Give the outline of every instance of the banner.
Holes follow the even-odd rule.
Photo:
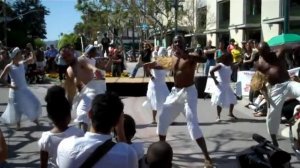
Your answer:
[[[242,86],[235,88],[238,90],[235,92],[241,92],[243,96],[244,95],[248,96],[249,95],[250,87],[251,80],[253,75],[254,75],[255,71],[239,71],[238,73],[238,77],[237,84],[239,84]],[[298,76],[299,74],[300,67],[296,67],[298,68],[295,68],[288,70],[288,72],[291,77],[294,76]]]
[[[206,85],[204,92],[207,93],[208,93],[212,94],[215,90],[216,86],[214,81],[210,75],[210,73],[208,73],[208,75]],[[217,72],[219,71],[215,72],[215,76],[218,81],[219,76],[219,72]],[[214,66],[210,66],[209,71],[210,72]]]
[[[238,78],[237,83],[242,87],[239,87],[237,88],[239,93],[242,93],[243,96],[248,96],[250,91],[250,86],[251,80],[255,72],[256,71],[239,71],[238,74]]]

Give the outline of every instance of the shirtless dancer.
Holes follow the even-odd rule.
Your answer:
[[[265,75],[270,86],[268,88],[264,87],[263,89],[269,103],[269,111],[267,115],[266,123],[267,125],[267,129],[272,139],[274,145],[278,146],[278,143],[276,137],[279,128],[281,117],[281,113],[282,107],[286,98],[296,98],[300,96],[300,83],[291,80],[288,72],[285,65],[285,60],[284,55],[285,49],[281,48],[277,53],[270,51],[269,45],[265,42],[260,42],[258,49],[260,55],[259,59],[255,64],[257,70],[261,72]]]
[[[197,63],[202,63],[206,61],[206,58],[197,54],[199,53],[187,53],[185,50],[185,42],[183,37],[178,35],[173,38],[172,65],[172,69],[174,73],[174,85],[162,108],[162,110],[159,114],[159,120],[157,130],[159,137],[160,141],[165,141],[166,139],[167,130],[169,126],[179,114],[181,112],[185,112],[185,118],[186,116],[188,130],[192,139],[196,141],[203,153],[205,158],[205,167],[212,167],[212,162],[207,150],[206,143],[202,133],[198,125],[197,108],[197,90],[194,84],[194,76],[195,70]]]

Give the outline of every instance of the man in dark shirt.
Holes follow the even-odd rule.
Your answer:
[[[152,52],[151,45],[149,43],[145,42],[144,43],[144,49],[141,53],[141,55],[138,62],[135,67],[130,77],[133,78],[135,77],[137,72],[139,68],[143,66],[144,62],[145,63],[151,62],[151,58]]]
[[[216,63],[214,58],[215,50],[216,52],[216,47],[212,46],[212,43],[210,39],[208,42],[208,44],[204,49],[204,56],[206,56],[207,60],[206,64],[205,65],[205,76],[208,76],[210,66],[214,66]]]
[[[103,50],[102,51],[104,56],[105,51],[108,57],[109,51],[109,45],[111,41],[110,40],[107,36],[107,33],[104,33],[104,38],[102,38],[101,43],[103,47]]]

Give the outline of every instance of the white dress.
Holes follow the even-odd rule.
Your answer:
[[[21,61],[18,66],[15,65],[11,65],[9,72],[9,73],[11,80],[11,84],[17,87],[16,91],[13,89],[9,89],[8,104],[5,111],[1,117],[4,122],[8,124],[14,124],[20,121],[23,114],[24,115],[30,120],[33,121],[37,119],[38,119],[39,115],[41,114],[42,110],[41,104],[37,97],[29,90],[25,77],[25,72],[24,65]]]
[[[217,64],[222,66],[221,67],[218,72],[219,72],[219,79],[216,79],[220,82],[219,83],[215,88],[216,88],[213,94],[212,95],[211,101],[213,105],[217,105],[225,108],[230,106],[230,104],[236,104],[237,102],[236,96],[235,95],[230,85],[231,79],[231,75],[232,71],[231,66],[227,66],[221,63]]]
[[[81,130],[77,128],[73,127],[69,127],[68,129],[63,132],[59,133],[53,133],[49,131],[45,132],[43,132],[39,141],[38,142],[38,143],[40,150],[48,152],[48,168],[58,168],[57,164],[56,163],[57,154],[57,150],[59,143],[64,139],[73,136],[81,137],[84,136],[84,132]]]
[[[166,98],[169,94],[169,90],[166,84],[165,80],[166,74],[167,72],[164,70],[151,69],[151,74],[152,74],[154,78],[153,80],[151,79],[148,84],[147,95],[146,93],[147,98],[146,102],[143,103],[143,106],[151,105],[150,106],[152,110],[157,110],[157,111],[161,110],[164,102],[165,102]]]

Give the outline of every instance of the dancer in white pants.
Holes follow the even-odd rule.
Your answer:
[[[201,149],[204,155],[205,161],[205,167],[212,167],[212,162],[207,150],[206,143],[198,124],[197,109],[197,90],[194,84],[194,78],[195,70],[197,63],[204,62],[207,60],[197,53],[188,53],[185,49],[185,44],[183,36],[175,36],[173,40],[172,61],[172,69],[174,73],[174,86],[171,92],[167,98],[159,115],[159,119],[157,131],[159,135],[160,141],[165,141],[168,127],[180,112],[184,112],[187,122],[188,129],[190,134],[191,138],[196,141],[198,145]]]
[[[65,85],[66,89],[68,95],[76,93],[76,86],[79,92],[76,96],[73,101],[72,112],[76,112],[77,116],[75,122],[79,122],[79,126],[83,131],[87,131],[88,125],[90,123],[88,117],[88,113],[91,108],[91,103],[93,99],[97,94],[104,93],[106,90],[106,84],[104,78],[104,76],[99,69],[92,65],[85,59],[81,57],[75,59],[73,51],[68,46],[61,48],[61,54],[63,58],[69,67],[67,69]],[[70,97],[72,96],[67,96]]]
[[[261,89],[266,99],[269,104],[269,109],[266,122],[268,131],[272,139],[274,145],[278,146],[278,144],[276,136],[278,132],[281,116],[282,107],[286,97],[295,98],[300,97],[300,83],[294,82],[295,81],[290,81],[290,77],[285,64],[285,55],[287,48],[280,48],[277,53],[271,51],[269,45],[265,42],[261,42],[258,47],[258,50],[260,55],[259,60],[255,62],[255,65],[258,71],[259,71],[265,75],[269,84],[269,90],[265,86]],[[295,57],[300,57],[296,53]]]

